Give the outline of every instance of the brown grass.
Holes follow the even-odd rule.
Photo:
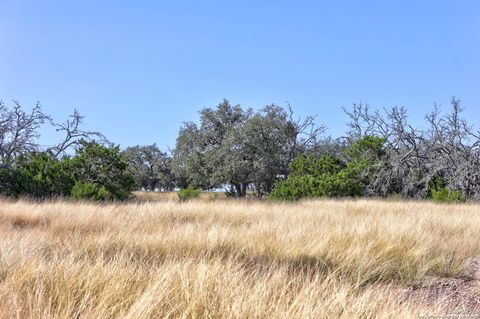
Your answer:
[[[443,306],[402,301],[401,295],[409,287],[420,285],[427,276],[446,277],[459,277],[467,275],[469,262],[480,255],[480,205],[440,205],[426,202],[342,201],[308,201],[295,204],[275,204],[263,202],[221,201],[198,201],[183,203],[172,201],[100,205],[89,203],[56,202],[36,203],[26,201],[10,202],[0,201],[0,318],[414,318],[418,315],[438,313]]]
[[[144,201],[142,202],[151,201],[174,201],[178,200],[178,193],[173,191],[169,192],[148,192],[138,191],[133,193],[137,201]],[[197,200],[209,201],[212,200],[226,199],[226,196],[224,192],[215,192],[203,191]]]

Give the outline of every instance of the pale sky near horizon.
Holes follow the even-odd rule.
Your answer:
[[[100,130],[114,142],[123,146],[156,143],[163,149],[173,146],[182,121],[198,120],[198,110],[206,106],[214,106],[227,97],[232,103],[257,109],[272,103],[283,105],[288,101],[299,115],[318,114],[318,120],[329,127],[329,135],[338,136],[344,132],[346,119],[341,110],[355,102],[367,102],[374,108],[405,105],[414,120],[421,124],[422,117],[436,102],[447,108],[451,95],[460,98],[467,110],[465,114],[473,124],[480,126],[480,1],[301,1],[106,1],[0,0],[0,98],[8,104],[13,98],[30,108],[39,99],[45,111],[60,121],[76,106],[86,117],[86,128]],[[51,144],[54,140],[54,134],[45,130],[40,143]]]

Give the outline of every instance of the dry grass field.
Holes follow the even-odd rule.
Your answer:
[[[173,191],[169,192],[145,192],[140,191],[134,192],[135,198],[139,201],[144,201],[142,202],[151,201],[173,201],[178,200],[178,193]],[[226,199],[225,192],[212,192],[204,191],[199,196],[198,200],[213,200]]]
[[[276,204],[263,202],[226,200],[179,203],[174,200],[112,204],[100,204],[57,201],[40,203],[0,200],[0,318],[407,318],[451,312],[469,311],[478,306],[478,258],[480,254],[480,204],[442,205],[425,202],[393,202],[368,200],[308,201],[292,204]]]

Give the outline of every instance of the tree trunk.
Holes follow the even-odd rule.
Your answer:
[[[241,183],[241,192],[240,197],[246,197],[247,183]]]
[[[242,198],[246,196],[246,190],[247,184],[245,183],[235,183],[237,184],[232,184],[234,187],[235,192],[235,196],[239,198]]]
[[[149,185],[150,191],[153,191],[151,192],[155,191],[156,181],[152,180],[153,181],[150,181]]]

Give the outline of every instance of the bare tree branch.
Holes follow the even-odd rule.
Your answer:
[[[39,130],[40,126],[51,119],[50,117],[42,112],[40,103],[38,101],[37,103],[30,113],[24,112],[18,101],[13,101],[14,106],[11,109],[5,106],[4,102],[0,102],[0,158],[3,163],[8,164],[15,160],[20,155],[24,153],[36,150],[38,146],[36,142],[40,135]]]
[[[56,158],[66,153],[68,149],[77,145],[82,140],[96,140],[100,142],[108,143],[108,141],[102,133],[95,131],[85,131],[80,128],[84,118],[76,108],[73,113],[73,114],[69,116],[65,123],[56,123],[51,120],[51,124],[55,127],[57,132],[62,132],[64,135],[64,139],[55,146],[48,149]]]

